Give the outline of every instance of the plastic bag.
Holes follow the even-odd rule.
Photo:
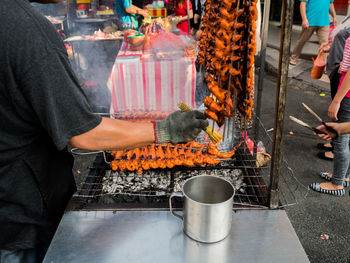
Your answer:
[[[325,57],[323,52],[320,52],[315,61],[312,57],[314,64],[312,68],[311,74],[311,78],[313,79],[317,79],[321,78],[324,72],[324,71],[326,64]]]

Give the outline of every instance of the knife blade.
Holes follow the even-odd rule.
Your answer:
[[[326,134],[327,136],[327,133],[317,129],[318,128],[313,127],[306,123],[298,119],[293,116],[289,116],[290,119],[295,122],[299,124],[300,125],[312,130],[313,131],[317,134]]]
[[[304,103],[301,104],[316,118],[322,123],[323,121],[313,110]]]

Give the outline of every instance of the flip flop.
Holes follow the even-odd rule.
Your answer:
[[[331,174],[327,172],[321,172],[320,175],[320,177],[328,181],[330,181],[333,179],[327,175]],[[345,181],[344,179],[343,186],[345,187],[349,187],[350,185],[350,181]]]
[[[319,152],[317,155],[317,157],[324,160],[333,161],[333,158],[327,157],[325,154],[325,152]]]
[[[326,147],[325,144],[321,143],[318,143],[317,146],[318,149],[328,151],[333,151],[334,148],[332,147]]]
[[[313,183],[309,185],[309,189],[310,188],[318,192],[332,195],[337,196],[341,196],[345,195],[345,191],[344,189],[334,190],[330,190],[324,189],[320,187],[320,183]]]

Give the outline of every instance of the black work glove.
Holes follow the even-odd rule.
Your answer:
[[[187,112],[176,111],[163,120],[159,120],[155,121],[156,143],[165,143],[170,142],[173,144],[183,143],[194,140],[202,130],[206,128],[210,123],[206,120],[206,116],[202,112],[196,111],[185,111]]]

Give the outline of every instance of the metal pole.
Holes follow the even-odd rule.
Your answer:
[[[261,31],[261,42],[260,59],[259,72],[258,85],[256,95],[256,102],[257,100],[256,107],[255,134],[255,138],[257,141],[259,134],[259,129],[258,120],[260,119],[261,111],[261,105],[262,95],[264,80],[265,67],[266,55],[267,42],[268,32],[269,20],[270,8],[271,0],[265,0],[264,3],[263,21]]]
[[[187,15],[188,29],[188,36],[191,36],[190,25],[189,10],[189,1],[191,0],[187,0]]]
[[[272,158],[270,176],[270,188],[269,205],[271,209],[276,209],[279,205],[279,185],[280,167],[282,156],[282,147],[283,129],[285,110],[286,94],[288,77],[288,73],[292,27],[292,21],[294,4],[294,0],[283,0],[283,6],[281,32],[280,47],[279,60],[278,75],[276,91],[275,116],[274,117],[274,133],[272,149]]]

